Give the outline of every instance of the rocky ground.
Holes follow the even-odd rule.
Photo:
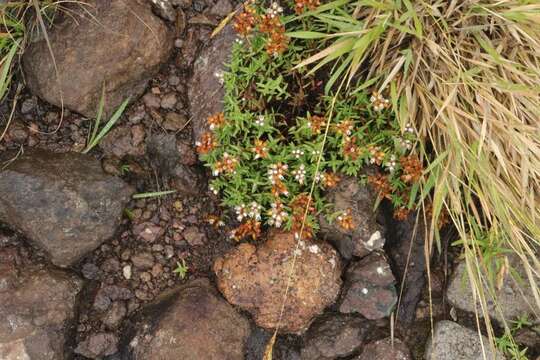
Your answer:
[[[275,346],[274,359],[481,359],[479,338],[471,335],[473,302],[462,284],[462,267],[457,267],[457,256],[447,251],[432,260],[431,295],[433,302],[434,338],[429,340],[431,322],[422,233],[413,236],[414,216],[404,222],[394,222],[384,205],[377,215],[372,213],[373,191],[348,178],[329,196],[337,207],[352,208],[359,227],[347,233],[324,222],[319,240],[297,244],[291,235],[270,232],[266,239],[238,244],[227,236],[234,225],[206,185],[207,173],[198,161],[193,145],[204,128],[204,118],[220,110],[220,74],[235,36],[229,26],[211,40],[212,29],[236,6],[228,0],[178,0],[134,1],[129,7],[119,0],[93,3],[96,17],[75,22],[68,16],[50,33],[61,78],[57,78],[50,63],[41,60],[49,56],[43,39],[36,39],[22,59],[23,68],[7,100],[0,107],[4,120],[16,99],[14,118],[0,147],[0,319],[0,359],[260,359],[278,321],[282,331]],[[106,93],[105,113],[109,115],[129,95],[133,102],[114,128],[89,155],[80,153],[85,149],[100,94]],[[503,287],[505,315],[516,316],[530,311],[511,281]],[[280,320],[281,301],[294,250],[298,256],[287,303]],[[160,198],[133,199],[131,195],[173,189],[178,192]],[[525,333],[522,337],[534,356],[540,350],[537,334]],[[174,271],[184,262],[188,267],[186,277]],[[137,17],[123,16],[131,10]],[[453,239],[450,230],[445,243]]]

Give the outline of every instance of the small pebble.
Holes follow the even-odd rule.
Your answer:
[[[131,279],[132,274],[132,270],[131,265],[127,265],[122,268],[124,278],[128,280]]]

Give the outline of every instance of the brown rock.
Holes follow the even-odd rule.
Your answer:
[[[341,313],[359,313],[371,320],[380,319],[389,316],[394,307],[397,302],[397,293],[395,287],[395,279],[384,255],[377,253],[373,253],[358,262],[352,264],[346,272],[344,290],[342,294],[342,302],[339,309]]]
[[[172,35],[162,21],[153,14],[148,2],[137,0],[131,1],[115,0],[105,1],[89,0],[87,5],[73,8],[69,16],[65,16],[63,22],[55,26],[48,34],[55,60],[51,60],[47,42],[44,38],[31,44],[25,52],[23,60],[27,83],[33,93],[57,106],[61,105],[61,88],[64,106],[88,117],[94,117],[105,85],[105,113],[109,114],[123,101],[130,96],[132,100],[142,94],[148,82],[157,72],[161,64],[168,59],[173,43]],[[54,64],[58,67],[59,82]]]
[[[23,233],[32,241],[47,252],[53,263],[59,266],[68,266],[74,263],[87,253],[95,249],[104,241],[113,236],[121,221],[122,213],[133,190],[120,179],[105,174],[97,160],[90,156],[77,153],[54,154],[41,150],[28,150],[0,173],[0,220]]]
[[[14,257],[6,256],[5,250],[0,250],[0,320],[0,359],[59,360],[65,359],[66,341],[70,339],[69,325],[73,320],[75,313],[75,304],[76,298],[82,286],[82,282],[77,278],[62,271],[46,270],[32,266],[19,268],[15,265]]]
[[[165,130],[174,131],[178,131],[182,129],[186,126],[188,119],[185,115],[174,112],[170,112],[165,115],[165,120],[162,125]]]
[[[158,225],[156,225],[150,222],[146,222],[137,225],[133,227],[133,234],[150,243],[151,243],[157,240],[160,236],[164,234],[164,229]]]
[[[194,62],[193,75],[189,82],[188,93],[192,118],[193,133],[194,141],[199,140],[202,134],[208,130],[206,121],[208,117],[217,113],[223,111],[223,102],[224,91],[220,79],[215,75],[223,72],[226,64],[230,58],[231,48],[236,36],[232,25],[228,25],[220,32],[202,52],[198,59]]]
[[[370,328],[369,322],[359,317],[337,314],[318,321],[311,326],[306,334],[305,346],[302,350],[301,355],[301,360],[326,360],[344,357],[352,354],[361,347]]]
[[[243,243],[214,263],[214,270],[216,274],[219,288],[229,302],[251,313],[259,326],[270,329],[275,328],[277,324],[296,245],[293,234],[274,232],[269,235],[269,240],[257,248],[251,244]],[[306,243],[302,241],[298,250],[288,298],[283,316],[280,331],[287,333],[300,333],[306,330],[312,319],[323,311],[325,307],[333,303],[337,297],[341,284],[341,266],[339,258],[335,250],[325,243]]]
[[[250,332],[249,323],[231,306],[219,297],[206,279],[202,279],[194,281],[174,292],[171,296],[172,302],[160,316],[157,322],[147,334],[144,325],[139,326],[140,331],[130,343],[135,360],[164,359],[244,360],[244,345]]]
[[[114,156],[120,159],[127,155],[136,156],[142,156],[144,153],[144,145],[141,140],[144,139],[144,129],[140,126],[135,126],[132,128],[128,126],[119,126],[110,131],[102,140],[99,145],[105,154],[110,156]]]
[[[145,252],[143,253],[139,253],[133,256],[132,256],[131,260],[134,266],[139,269],[149,269],[153,267],[154,263],[154,258],[152,254]]]
[[[196,246],[203,245],[206,241],[206,235],[195,226],[190,226],[184,230],[183,235],[186,241],[192,246]]]
[[[404,343],[398,339],[394,339],[393,343],[390,338],[387,338],[368,344],[364,349],[362,353],[359,357],[355,358],[357,360],[411,360],[410,351]]]
[[[360,185],[358,179],[354,177],[344,177],[334,189],[330,190],[327,196],[328,202],[333,206],[332,211],[346,211],[350,209],[355,228],[352,230],[345,230],[335,222],[330,224],[324,215],[319,216],[320,224],[320,235],[334,244],[342,256],[349,259],[353,256],[360,257],[364,257],[374,250],[381,249],[385,242],[383,230],[376,220],[377,214],[374,209],[377,193],[367,185],[365,186]]]
[[[79,354],[92,359],[101,359],[105,356],[111,355],[117,352],[118,339],[116,335],[112,333],[96,333],[98,334],[93,334],[83,341],[79,343],[75,350],[74,350],[76,354]]]

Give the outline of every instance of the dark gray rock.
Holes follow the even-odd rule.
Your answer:
[[[514,258],[509,261],[511,271],[507,273],[500,289],[496,290],[495,294],[496,302],[486,291],[488,311],[490,317],[496,320],[501,324],[505,321],[514,320],[525,315],[533,316],[538,310],[533,292],[522,263],[519,258]],[[452,306],[464,311],[471,312],[478,311],[479,316],[483,316],[479,303],[475,303],[469,280],[465,262],[463,260],[455,270],[451,278],[447,291],[448,300]],[[537,276],[537,286],[540,286],[540,281]]]
[[[0,320],[0,359],[55,360],[66,359],[67,348],[65,344],[70,338],[69,327],[74,319],[77,296],[82,286],[82,281],[76,277],[62,271],[42,269],[34,266],[19,267],[14,251],[0,250]]]
[[[363,345],[366,336],[370,328],[369,322],[359,317],[336,314],[318,321],[311,326],[306,334],[305,345],[301,352],[301,360],[328,360],[348,356],[352,354]]]
[[[128,155],[133,156],[140,156],[144,155],[144,142],[145,133],[144,128],[140,125],[136,125],[134,126],[118,126],[111,130],[102,140],[99,145],[105,154],[110,156],[114,156],[120,159]]]
[[[506,358],[498,351],[493,351],[487,338],[483,335],[481,343],[479,335],[476,330],[471,330],[451,321],[440,321],[435,326],[433,336],[428,342],[426,349],[425,356],[425,360],[482,360],[486,359],[495,360],[503,360]],[[482,342],[485,352],[484,354],[482,348]]]
[[[0,173],[0,220],[23,233],[28,239],[47,252],[53,263],[59,266],[68,266],[73,264],[113,235],[121,221],[122,213],[133,190],[120,179],[104,173],[99,162],[90,156],[77,153],[54,154],[41,150],[30,150],[20,157]]]
[[[189,82],[188,90],[188,94],[192,118],[193,136],[195,141],[199,140],[201,136],[208,128],[206,123],[208,117],[217,113],[223,111],[223,102],[224,90],[219,77],[225,69],[225,65],[230,58],[232,44],[237,37],[232,25],[228,25],[212,40],[208,46],[203,49],[200,55],[194,64],[193,75]]]
[[[170,176],[173,172],[180,159],[180,155],[177,149],[176,136],[173,134],[161,133],[152,134],[148,139],[147,144],[147,152],[151,160],[153,166],[158,170],[161,175]]]
[[[389,316],[394,307],[397,302],[397,294],[395,286],[395,279],[384,255],[377,253],[373,253],[357,262],[351,264],[345,275],[345,281],[341,304],[339,308],[340,312],[345,313],[359,313],[371,320],[380,319]]]
[[[330,223],[323,214],[319,217],[320,225],[320,233],[323,238],[333,243],[344,258],[349,259],[353,256],[360,257],[364,257],[374,250],[381,249],[385,242],[384,233],[382,228],[377,222],[377,214],[374,210],[377,193],[368,185],[360,185],[358,179],[353,177],[344,177],[335,188],[329,191],[327,195],[328,203],[332,205],[332,211],[346,211],[350,209],[354,225],[354,229],[350,230],[343,229],[336,222]]]
[[[33,43],[26,49],[23,60],[26,81],[32,93],[57,106],[63,105],[90,118],[95,114],[105,85],[105,113],[109,114],[123,101],[129,97],[133,100],[143,93],[149,81],[157,72],[161,64],[168,59],[173,43],[172,34],[164,23],[152,13],[150,4],[146,1],[138,0],[129,1],[117,0],[104,1],[90,0],[87,5],[79,5],[72,8],[70,14],[48,32],[51,47],[56,61],[52,61],[46,39],[41,39]],[[54,63],[58,70],[57,74]]]
[[[91,335],[86,339],[78,344],[74,351],[76,353],[92,359],[101,359],[105,356],[108,356],[114,354],[118,351],[118,338],[115,334],[111,333],[99,333]]]
[[[206,279],[200,279],[194,281],[174,292],[171,296],[172,302],[160,316],[155,326],[142,325],[138,326],[139,331],[130,344],[134,360],[161,359],[175,359],[240,360],[244,359],[244,346],[250,330],[248,321],[243,317],[230,305],[219,297]]]
[[[412,360],[411,355],[409,350],[405,344],[398,339],[393,339],[388,338],[380,340],[371,343],[365,346],[361,355],[354,359],[356,360]]]
[[[172,175],[172,187],[180,193],[187,195],[198,195],[202,192],[206,185],[206,180],[202,172],[198,168],[187,166],[183,164],[178,164],[175,168]]]

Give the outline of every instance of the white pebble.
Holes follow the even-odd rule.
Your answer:
[[[127,265],[123,267],[123,274],[124,278],[128,280],[131,279],[132,273],[131,265]]]

